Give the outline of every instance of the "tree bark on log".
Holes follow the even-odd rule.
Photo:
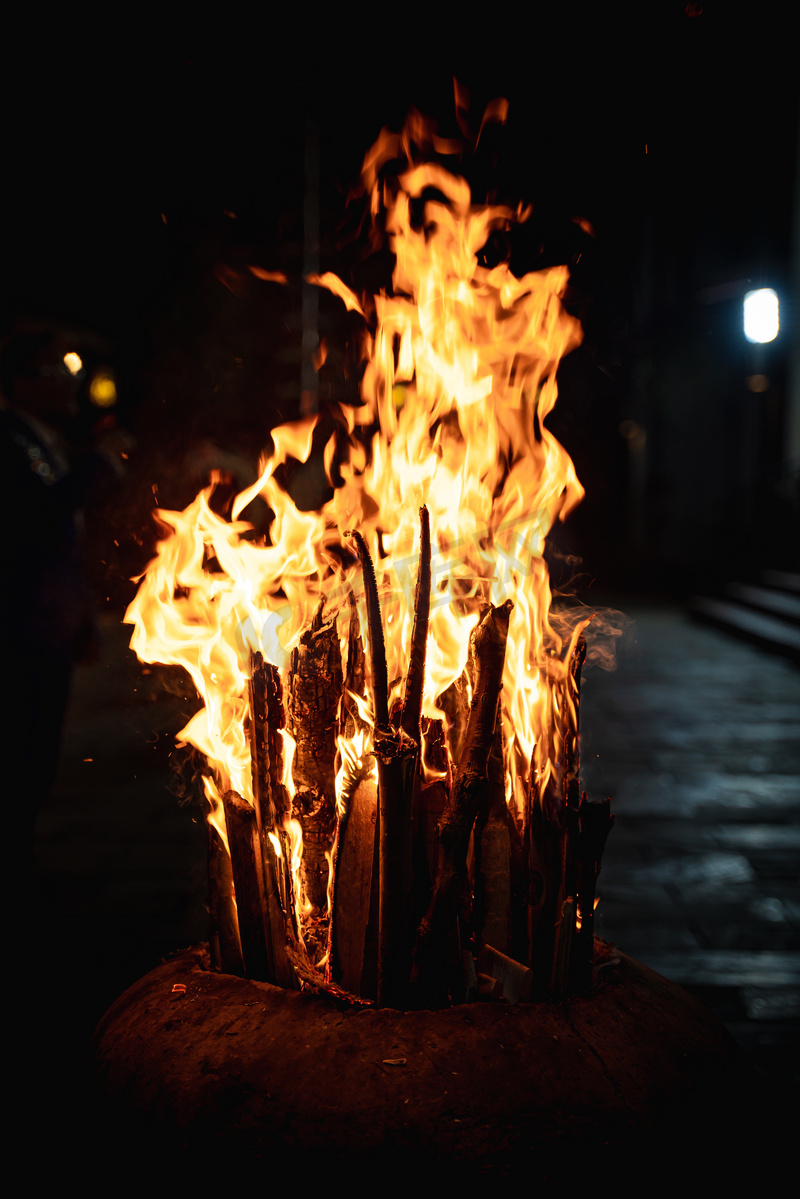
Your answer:
[[[528,963],[533,971],[533,998],[540,1002],[548,998],[554,958],[556,927],[560,917],[558,901],[560,887],[563,831],[557,820],[558,802],[558,791],[555,779],[551,776],[546,787],[543,801],[538,779],[532,779],[526,835],[531,891],[529,910],[529,932]]]
[[[251,755],[251,779],[259,832],[266,901],[267,934],[275,972],[274,983],[295,990],[298,984],[294,970],[286,954],[287,939],[296,937],[290,863],[291,850],[284,826],[291,814],[289,795],[283,783],[283,744],[280,731],[284,723],[281,681],[277,668],[264,660],[260,653],[252,653],[250,662],[251,672],[249,691],[251,713],[249,732]],[[277,854],[269,837],[271,831],[278,839],[282,853]]]
[[[407,736],[420,747],[421,743],[420,721],[423,697],[430,602],[431,572],[431,550],[430,519],[428,509],[423,506],[420,510],[420,555],[414,607],[414,618],[408,668],[400,726]]]
[[[580,993],[591,989],[594,949],[594,915],[597,877],[599,873],[601,860],[608,835],[615,821],[610,811],[610,798],[592,802],[583,792],[580,810],[580,831],[578,841],[578,870],[577,889],[580,924],[573,953],[572,988]]]
[[[431,903],[419,927],[414,957],[413,982],[418,1006],[444,1007],[450,1002],[448,945],[460,906],[466,877],[466,859],[470,836],[477,814],[488,788],[488,761],[494,735],[501,690],[511,601],[498,608],[490,608],[474,632],[471,647],[474,663],[474,688],[463,752],[449,799],[438,828],[437,866]]]
[[[327,855],[331,850],[336,824],[335,782],[336,735],[343,680],[341,656],[335,619],[323,621],[323,603],[320,603],[310,625],[291,654],[288,683],[288,727],[297,744],[293,764],[293,778],[296,789],[291,812],[300,822],[303,833],[303,856],[300,874],[304,897],[311,905],[311,919],[305,933],[307,940],[315,921],[319,923],[319,937],[310,939],[322,942],[314,948],[322,948],[327,939],[323,924],[327,912],[329,871]]]
[[[465,673],[449,686],[436,700],[436,705],[443,713],[445,719],[447,743],[451,762],[456,763],[460,761],[469,717],[469,705],[467,699],[467,682]]]
[[[248,978],[273,982],[275,978],[275,965],[271,958],[266,926],[267,902],[265,891],[262,855],[255,808],[231,789],[223,797],[223,801],[238,917],[239,929],[245,973]]]
[[[374,566],[365,540],[357,530],[347,534],[355,540],[364,578],[368,624],[368,645],[374,717],[373,746],[378,772],[379,826],[379,917],[377,999],[379,1007],[405,1007],[410,977],[412,853],[412,808],[417,746],[401,729],[395,729],[389,722],[388,699],[388,680],[383,629]]]
[[[577,911],[577,887],[580,792],[579,766],[579,726],[581,669],[586,657],[586,641],[580,633],[571,652],[562,689],[563,791],[560,879],[557,907],[555,940],[549,997],[554,1000],[564,999],[571,977],[570,960],[575,938]]]
[[[475,931],[478,944],[488,943],[502,954],[509,954],[511,942],[511,891],[509,814],[505,796],[505,775],[501,713],[498,705],[498,718],[488,762],[488,778],[487,801],[478,815],[475,826],[476,869],[475,874]]]
[[[207,820],[210,936],[209,940],[212,965],[221,972],[243,977],[244,969],[238,923],[230,855],[218,830]]]
[[[370,914],[377,911],[379,866],[378,851],[378,790],[373,778],[360,780],[349,797],[346,814],[340,824],[333,897],[332,926],[332,976],[346,991],[371,999],[377,998],[377,926],[374,919],[370,925]]]
[[[341,736],[351,739],[358,730],[365,726],[357,705],[352,696],[366,697],[366,666],[358,612],[354,593],[351,589],[348,596],[349,617],[347,661],[345,667],[343,688],[339,713],[339,731]]]

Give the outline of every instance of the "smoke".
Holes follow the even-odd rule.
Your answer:
[[[550,612],[550,624],[565,644],[569,644],[573,631],[578,624],[588,621],[584,631],[587,648],[585,667],[597,667],[606,671],[616,671],[618,653],[621,646],[627,642],[629,632],[636,623],[633,618],[618,610],[608,607],[592,607],[574,600],[567,604],[556,600]]]

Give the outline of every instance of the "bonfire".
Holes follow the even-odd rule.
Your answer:
[[[439,137],[431,124],[413,113],[400,133],[383,132],[364,160],[362,178],[375,238],[384,238],[395,259],[390,288],[365,296],[332,273],[310,279],[364,319],[361,405],[338,404],[336,430],[323,450],[332,496],[318,511],[300,511],[282,484],[286,463],[308,461],[318,417],[276,427],[257,477],[223,517],[212,507],[214,481],[183,511],[157,511],[164,533],[125,619],[135,627],[131,644],[141,661],[182,666],[203,702],[179,737],[202,754],[208,827],[212,963],[218,970],[285,987],[329,992],[349,1003],[396,1008],[442,1008],[481,998],[512,1002],[561,998],[591,988],[596,877],[611,819],[608,799],[590,800],[580,786],[579,696],[590,613],[566,623],[553,619],[544,539],[583,497],[572,462],[546,424],[557,398],[558,362],[582,339],[579,322],[565,310],[566,266],[516,276],[505,261],[493,264],[481,253],[492,235],[526,221],[530,209],[475,202],[465,179],[445,167],[459,147]],[[272,512],[268,535],[260,540],[243,514],[258,495]],[[503,120],[506,105],[497,103],[483,120]]]

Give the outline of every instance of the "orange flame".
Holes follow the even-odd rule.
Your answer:
[[[340,407],[348,442],[327,445],[324,460],[329,473],[335,450],[342,483],[320,511],[300,512],[275,478],[276,468],[289,458],[308,460],[316,420],[299,421],[273,430],[274,451],[261,462],[259,478],[236,498],[230,522],[212,512],[207,488],[182,512],[156,512],[167,531],[124,619],[135,626],[131,644],[142,661],[180,664],[188,671],[204,703],[179,736],[202,751],[215,778],[205,783],[216,826],[220,792],[232,787],[253,801],[245,726],[250,651],[256,649],[282,670],[322,595],[330,613],[346,607],[350,589],[355,590],[364,627],[360,573],[341,552],[346,529],[360,529],[375,561],[383,611],[389,679],[403,679],[407,671],[417,567],[420,505],[428,505],[432,535],[432,581],[423,716],[442,719],[441,695],[466,673],[469,639],[483,605],[513,599],[503,690],[507,801],[517,815],[532,773],[544,786],[563,755],[564,705],[574,704],[562,642],[549,620],[551,596],[543,543],[554,521],[565,517],[584,495],[571,460],[545,423],[557,399],[556,370],[561,357],[580,343],[581,327],[561,304],[569,273],[564,266],[515,277],[507,263],[486,267],[478,260],[490,234],[525,220],[524,209],[473,203],[468,184],[421,154],[436,141],[417,113],[400,135],[384,131],[365,158],[362,176],[373,216],[382,215],[395,262],[391,292],[361,298],[330,272],[309,280],[337,294],[351,312],[376,314],[364,338],[367,363],[362,382],[363,409]],[[364,769],[373,715],[365,710],[368,737],[350,745],[340,739],[337,799],[340,805],[350,777]],[[242,536],[251,528],[240,516],[258,494],[274,513],[268,544],[256,544]],[[295,875],[302,851],[300,825],[289,821]],[[383,177],[385,164],[405,155],[405,169],[390,181]],[[287,743],[285,784],[293,794],[290,747]],[[306,908],[298,897],[297,914],[301,923]],[[250,268],[261,279],[278,274]],[[488,117],[503,118],[502,104]],[[371,426],[368,445],[362,427]]]

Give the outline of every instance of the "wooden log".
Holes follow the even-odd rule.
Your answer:
[[[558,1002],[567,997],[570,978],[570,964],[576,929],[576,918],[577,908],[575,896],[570,894],[561,903],[555,930],[554,947],[548,997],[551,1001]]]
[[[508,829],[509,840],[510,897],[511,909],[511,943],[509,953],[514,959],[523,963],[529,963],[528,948],[529,943],[528,926],[531,897],[531,882],[526,844],[524,823],[519,824],[514,813],[509,809]]]
[[[439,841],[434,886],[431,902],[418,930],[412,977],[418,1006],[447,1006],[450,1000],[447,945],[460,907],[466,876],[466,859],[470,836],[479,808],[488,788],[488,761],[494,735],[501,690],[511,601],[498,608],[490,608],[474,632],[471,644],[474,666],[475,685],[463,751],[449,799],[438,828]]]
[[[415,598],[414,618],[408,668],[400,726],[407,736],[419,746],[421,742],[420,722],[423,698],[426,652],[430,606],[431,570],[431,551],[430,520],[428,509],[423,506],[420,510],[420,556]]]
[[[488,784],[486,800],[476,820],[475,831],[476,864],[475,875],[475,935],[478,944],[489,943],[502,953],[509,953],[511,938],[511,888],[509,815],[505,797],[505,772],[501,712],[498,707],[498,718],[488,763]]]
[[[310,905],[310,919],[304,933],[323,954],[327,938],[327,924],[329,868],[327,855],[331,852],[336,823],[335,786],[336,736],[343,678],[340,648],[335,619],[324,621],[321,602],[310,625],[291,654],[288,683],[288,727],[296,742],[293,770],[295,789],[291,813],[300,821],[303,833],[303,855],[300,876],[304,897]]]
[[[528,912],[528,965],[533,969],[533,998],[540,1002],[548,997],[554,950],[560,880],[561,846],[561,829],[555,819],[555,810],[552,799],[556,786],[552,776],[544,790],[532,771],[526,827],[526,846],[530,885],[530,894]]]
[[[251,674],[249,688],[251,715],[249,729],[251,756],[251,776],[261,852],[266,902],[266,929],[274,975],[270,981],[290,989],[297,989],[299,985],[295,972],[286,954],[287,938],[296,934],[290,868],[290,851],[284,826],[290,814],[290,800],[282,781],[283,767],[281,729],[284,720],[280,676],[276,667],[265,661],[260,653],[253,653],[250,660]],[[269,837],[269,832],[277,837],[282,849],[279,856]]]
[[[212,966],[221,972],[243,977],[244,970],[235,899],[233,877],[229,853],[218,830],[207,820],[210,932],[209,943]]]
[[[410,975],[412,852],[412,808],[417,746],[401,729],[397,730],[389,722],[387,669],[381,614],[374,568],[366,541],[358,531],[347,533],[355,541],[364,577],[368,623],[368,647],[374,718],[373,745],[378,771],[379,821],[379,920],[377,998],[378,1006],[405,1008]]]
[[[348,628],[348,646],[339,716],[339,731],[341,736],[350,739],[364,724],[357,705],[353,698],[354,694],[362,697],[366,697],[366,674],[364,650],[355,596],[351,589],[348,596],[349,621]]]
[[[455,680],[436,700],[436,705],[443,713],[445,719],[447,744],[451,763],[460,762],[469,716],[469,704],[467,698],[467,683],[466,672],[461,677]]]
[[[281,855],[279,860],[278,881],[281,904],[290,926],[290,936],[298,937],[291,870],[292,848],[286,825],[292,814],[292,805],[289,793],[284,783],[284,743],[281,731],[285,726],[285,715],[281,677],[277,668],[267,663],[269,668],[266,672],[264,694],[266,708],[269,796],[269,803],[281,849]]]
[[[375,728],[389,729],[388,694],[388,678],[384,638],[374,565],[366,542],[362,534],[356,530],[346,531],[345,535],[354,540],[361,565],[364,580],[367,615],[367,639],[369,655],[370,680]]]
[[[348,992],[372,999],[377,998],[377,925],[370,926],[370,913],[376,911],[379,872],[378,851],[378,790],[373,778],[359,781],[348,800],[346,813],[340,824],[334,886],[331,944],[332,977]]]
[[[578,863],[577,898],[580,927],[576,934],[576,941],[572,971],[572,988],[580,993],[591,989],[594,951],[594,916],[597,880],[602,856],[608,835],[614,823],[614,818],[611,814],[609,797],[599,801],[591,801],[584,791],[580,808],[580,830],[578,842]]]
[[[575,940],[577,909],[577,886],[580,791],[579,734],[580,688],[581,669],[586,657],[586,643],[582,633],[577,639],[570,656],[562,692],[563,792],[560,877],[553,962],[550,984],[550,999],[559,1000],[566,996],[571,976],[570,958]]]
[[[274,963],[270,959],[266,922],[267,907],[260,841],[255,808],[235,791],[229,790],[223,797],[223,802],[233,878],[244,967],[246,977],[263,981],[274,981]]]

